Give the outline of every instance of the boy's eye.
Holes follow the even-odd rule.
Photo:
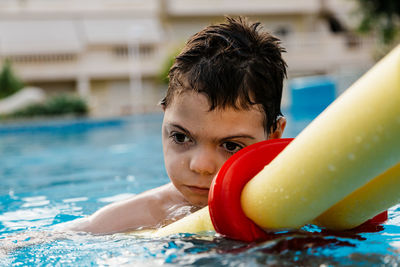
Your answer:
[[[230,153],[235,153],[242,149],[244,147],[236,143],[232,142],[226,142],[221,145]]]
[[[171,136],[176,143],[185,143],[190,141],[189,137],[182,133],[173,133]]]

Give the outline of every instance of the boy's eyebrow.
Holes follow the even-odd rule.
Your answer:
[[[222,141],[225,140],[240,138],[254,139],[253,140],[256,138],[250,135],[242,134],[244,135],[238,135],[228,136],[221,139]]]
[[[166,126],[171,126],[179,129],[184,132],[188,134],[190,134],[190,131],[183,127],[177,124],[171,123]]]

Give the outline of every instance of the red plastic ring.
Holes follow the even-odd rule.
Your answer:
[[[287,138],[285,139],[273,139],[260,142],[244,148],[228,159],[222,167],[213,182],[210,189],[208,202],[211,220],[216,231],[223,235],[233,239],[249,242],[269,239],[268,235],[243,213],[240,201],[242,190],[247,183],[279,154],[294,138]]]

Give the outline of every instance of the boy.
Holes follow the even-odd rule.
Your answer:
[[[280,105],[283,80],[286,75],[286,65],[280,54],[284,51],[279,45],[279,40],[267,33],[259,30],[259,23],[249,24],[243,19],[228,18],[226,23],[207,27],[190,38],[168,73],[170,81],[166,96],[161,103],[164,113],[162,128],[162,139],[165,165],[171,183],[140,194],[130,199],[108,205],[87,218],[80,219],[72,225],[72,230],[96,233],[111,233],[164,226],[206,205],[210,184],[223,164],[230,156],[244,147],[263,140],[281,137],[287,120],[281,116]]]

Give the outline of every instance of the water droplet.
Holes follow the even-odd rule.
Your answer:
[[[135,181],[135,176],[132,175],[128,175],[126,178],[127,181],[131,182]]]
[[[355,142],[358,144],[361,143],[363,138],[360,136],[356,136],[355,138]]]
[[[332,164],[329,164],[328,166],[328,170],[333,171],[331,172],[336,171],[336,167]]]
[[[14,190],[11,189],[9,192],[9,196],[10,198],[15,200],[19,198],[15,196]]]

